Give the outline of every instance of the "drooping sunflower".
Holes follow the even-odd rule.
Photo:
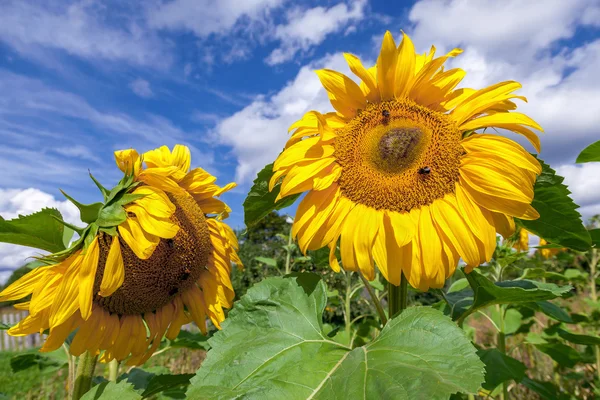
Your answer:
[[[77,356],[86,351],[96,354],[102,352],[101,361],[126,360],[128,365],[141,365],[153,354],[163,337],[175,339],[182,325],[194,321],[205,334],[207,317],[218,329],[225,316],[223,309],[230,308],[234,295],[230,279],[231,262],[242,266],[236,253],[238,246],[235,234],[222,220],[230,210],[217,196],[236,186],[233,182],[223,187],[215,185],[216,178],[200,168],[190,170],[191,157],[188,147],[176,145],[172,152],[165,146],[145,153],[142,158],[134,149],[114,152],[117,164],[126,175],[114,189],[108,191],[94,179],[104,195],[104,202],[88,205],[78,203],[83,221],[90,224],[84,229],[78,230],[80,237],[69,249],[45,258],[52,264],[34,269],[0,293],[0,301],[18,300],[31,295],[30,301],[16,305],[30,314],[7,332],[15,337],[49,330],[41,352],[58,349],[72,332],[77,331],[70,346],[71,354]]]
[[[387,31],[375,66],[367,69],[355,55],[345,54],[350,70],[361,80],[360,85],[340,72],[324,69],[316,72],[328,95],[335,112],[310,111],[289,128],[293,132],[284,149],[275,162],[270,188],[281,182],[279,198],[299,193],[307,192],[297,209],[293,232],[302,251],[330,246],[330,265],[336,270],[340,269],[335,253],[338,241],[344,269],[362,272],[367,279],[374,279],[374,261],[387,280],[398,286],[403,273],[413,287],[425,290],[431,287],[439,288],[454,271],[460,257],[467,265],[467,271],[490,259],[496,245],[496,232],[509,237],[515,230],[514,218],[535,219],[540,216],[531,205],[536,177],[541,171],[540,163],[516,142],[485,129],[500,128],[523,135],[540,151],[539,137],[530,129],[543,130],[536,122],[522,113],[512,112],[516,107],[513,99],[526,99],[513,93],[522,86],[514,81],[501,82],[483,89],[456,88],[466,74],[459,68],[444,70],[444,62],[462,52],[458,48],[440,57],[435,57],[435,47],[427,54],[416,54],[411,38],[405,34],[397,47],[391,34]]]

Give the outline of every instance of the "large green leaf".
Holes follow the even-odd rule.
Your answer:
[[[575,163],[599,162],[600,162],[600,141],[598,141],[586,147],[578,156]]]
[[[571,317],[566,311],[555,304],[547,301],[540,301],[535,303],[525,304],[525,306],[530,308],[536,311],[540,311],[552,318],[558,321],[568,323],[574,323]]]
[[[463,290],[447,294],[446,297],[450,307],[450,314],[453,319],[458,319],[460,324],[470,314],[480,309],[496,304],[509,304],[513,305],[554,299],[563,295],[572,289],[571,285],[561,286],[550,283],[546,283],[522,279],[523,280],[504,281],[494,283],[476,270],[473,270],[470,274],[465,274],[472,289]]]
[[[476,392],[483,380],[484,366],[463,331],[438,311],[428,307],[412,307],[388,322],[374,342],[352,349],[329,339],[323,328],[322,318],[327,299],[325,285],[315,274],[300,274],[283,278],[269,278],[250,289],[234,307],[222,327],[209,341],[211,349],[188,390],[187,397],[197,399],[230,399],[234,398],[255,399],[351,399],[358,398],[387,399],[446,399],[454,392]]]
[[[560,337],[572,343],[584,345],[600,345],[600,337],[596,336],[579,334],[575,334],[559,327],[556,332]]]
[[[61,222],[63,217],[57,209],[45,208],[40,211],[26,216],[19,216],[18,218],[10,220],[0,220],[0,242],[9,243],[36,248],[54,253],[65,250],[64,237],[65,239],[65,228]]]
[[[269,164],[259,172],[257,177],[254,181],[251,189],[243,204],[245,214],[244,219],[247,228],[251,227],[267,215],[274,210],[278,210],[292,205],[301,194],[288,196],[275,203],[275,200],[279,194],[280,188],[280,184],[276,185],[270,193],[268,186],[273,173],[273,164]]]
[[[590,236],[582,222],[581,216],[577,210],[579,206],[573,202],[569,196],[571,192],[563,183],[564,178],[556,174],[552,168],[540,160],[544,170],[537,179],[534,189],[534,199],[531,205],[540,213],[540,218],[533,220],[520,220],[521,224],[529,231],[552,243],[580,251],[587,251],[591,245]]]
[[[35,367],[40,371],[47,372],[54,372],[66,366],[67,366],[68,361],[63,349],[58,349],[60,350],[44,354],[41,354],[37,352],[33,353],[24,353],[13,356],[10,360],[10,364],[12,372],[17,372]]]
[[[185,330],[181,330],[177,337],[173,341],[169,341],[169,347],[183,347],[193,349],[199,349],[208,350],[210,347],[207,341],[208,338],[200,333],[193,333]]]
[[[596,248],[600,248],[600,229],[593,229],[589,231],[592,241],[592,244],[595,245]]]
[[[124,380],[118,383],[112,382],[103,382],[93,387],[81,397],[81,400],[113,399],[124,400],[141,400],[142,396],[135,390],[132,384]]]
[[[486,371],[484,384],[481,384],[483,388],[491,391],[502,383],[511,380],[515,380],[518,384],[525,376],[525,372],[527,368],[523,363],[501,352],[497,349],[488,349],[484,350],[479,350],[477,353],[481,360],[484,362]]]

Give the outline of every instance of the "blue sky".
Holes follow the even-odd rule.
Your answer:
[[[8,218],[49,205],[59,207],[70,221],[77,219],[73,208],[63,202],[58,187],[83,201],[98,201],[99,194],[87,175],[88,168],[107,187],[120,179],[112,155],[113,150],[132,147],[144,151],[166,144],[184,143],[192,148],[193,166],[200,166],[215,174],[222,185],[235,180],[240,186],[223,197],[234,210],[229,221],[233,227],[243,227],[242,203],[256,172],[278,154],[287,138],[287,127],[309,109],[331,110],[313,69],[324,67],[347,70],[340,52],[353,52],[369,62],[375,61],[383,33],[389,28],[397,38],[401,29],[410,34],[421,52],[434,43],[440,52],[459,45],[466,52],[451,63],[468,71],[465,86],[480,87],[511,78],[524,83],[522,92],[530,101],[521,108],[545,127],[541,156],[565,175],[586,217],[600,212],[600,166],[573,166],[578,151],[600,137],[600,34],[600,1],[594,0],[493,1],[429,0],[406,2],[343,0],[294,2],[283,0],[155,0],[142,2],[84,1],[71,2],[2,1],[0,11],[0,215]],[[0,243],[0,268],[14,268],[31,251]]]

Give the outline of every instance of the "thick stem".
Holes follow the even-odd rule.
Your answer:
[[[114,382],[118,381],[117,380],[119,367],[119,362],[115,359],[113,359],[109,364],[109,381]]]
[[[89,391],[91,384],[97,360],[97,356],[93,355],[86,351],[79,358],[78,362],[77,369],[72,398],[74,400],[79,400],[85,393]]]
[[[291,260],[291,256],[292,250],[291,252],[292,236],[291,228],[289,234],[288,239],[288,243],[286,259],[285,272],[286,275],[290,274],[291,270],[291,266],[290,264]]]
[[[389,314],[389,318],[392,318],[407,308],[408,288],[408,283],[406,278],[402,272],[400,286],[396,286],[388,282],[388,298]]]
[[[65,352],[67,357],[68,367],[68,371],[67,386],[68,390],[69,398],[72,398],[73,389],[75,377],[75,361],[74,357],[70,354],[69,349],[66,344],[63,343],[63,348]]]
[[[373,288],[365,277],[359,272],[359,275],[364,285],[367,290],[376,309],[380,319],[382,325],[387,325],[387,318],[384,311],[382,306]]]

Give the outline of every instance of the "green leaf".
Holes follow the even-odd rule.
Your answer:
[[[486,374],[485,375],[485,382],[481,385],[485,389],[491,391],[502,383],[511,380],[515,380],[518,384],[525,376],[525,372],[527,368],[523,363],[511,357],[504,354],[497,349],[480,350],[476,352],[485,365]]]
[[[527,268],[523,270],[523,273],[519,279],[535,279],[544,278],[556,280],[560,280],[564,281],[568,280],[564,275],[546,270],[542,268]]]
[[[59,349],[58,351],[45,354],[35,353],[26,353],[13,356],[10,360],[10,365],[13,373],[35,367],[40,371],[47,372],[54,372],[66,366],[68,362],[63,350]]]
[[[564,178],[556,174],[554,170],[541,160],[539,160],[543,168],[541,175],[537,179],[534,189],[534,199],[531,205],[540,213],[540,218],[536,220],[518,220],[526,229],[552,243],[580,251],[587,251],[591,245],[590,235],[581,221],[581,216],[577,210],[579,206],[575,204],[569,196],[571,192],[563,183]]]
[[[62,194],[78,208],[80,212],[80,217],[81,221],[88,224],[94,222],[98,219],[99,213],[104,204],[99,202],[91,204],[83,204],[79,202],[70,196],[66,194],[63,190],[60,190]]]
[[[251,189],[243,204],[244,210],[244,221],[248,229],[274,210],[278,210],[292,205],[301,194],[288,196],[275,203],[275,200],[279,194],[280,188],[280,184],[275,185],[273,191],[269,192],[268,185],[273,173],[273,164],[269,164],[259,172],[257,177],[254,181]]]
[[[208,350],[210,347],[207,341],[208,337],[205,336],[200,333],[193,333],[185,330],[181,330],[177,337],[173,340],[168,342],[170,347],[183,347],[193,349],[199,349]]]
[[[116,399],[121,400],[139,400],[143,397],[137,392],[136,392],[132,384],[124,380],[118,383],[112,382],[103,382],[93,387],[81,397],[81,400],[95,400],[99,399],[112,400]]]
[[[256,260],[262,263],[273,267],[277,267],[277,260],[273,259],[274,258],[260,257],[255,257],[255,261]]]
[[[187,392],[188,398],[216,399],[242,398],[247,399],[348,399],[361,398],[384,399],[446,399],[456,391],[475,393],[483,381],[484,366],[477,356],[474,348],[462,330],[438,311],[428,307],[412,307],[388,322],[375,341],[363,346],[352,349],[328,339],[322,321],[326,298],[326,286],[314,274],[300,274],[284,278],[269,278],[254,286],[237,302],[219,331],[208,341],[212,347]]]
[[[548,355],[561,366],[571,368],[575,366],[581,360],[581,356],[576,350],[569,346],[562,343],[556,342],[552,343],[536,344],[535,345],[538,349]]]
[[[96,222],[99,227],[112,227],[117,226],[123,222],[127,219],[127,214],[124,208],[120,204],[114,203],[103,207],[100,211]]]
[[[53,253],[65,250],[64,240],[65,234],[65,228],[61,222],[62,217],[59,211],[55,209],[45,208],[40,211],[26,216],[19,216],[18,218],[10,220],[0,220],[0,242],[8,243],[37,248],[43,250]]]
[[[599,162],[600,162],[600,141],[598,141],[586,147],[578,156],[575,163]]]
[[[0,321],[0,330],[7,330],[11,328],[13,326],[11,325],[10,325],[4,322]],[[2,340],[1,338],[0,340]]]
[[[506,310],[505,309],[504,316],[504,333],[508,335],[516,332],[520,327],[522,323],[522,316],[520,312],[515,309],[511,308]],[[500,312],[504,311],[504,310],[499,311],[495,309],[491,309],[491,318],[497,326],[501,326],[500,319]]]
[[[524,305],[537,311],[541,311],[548,316],[558,321],[568,323],[574,323],[574,322],[568,313],[564,310],[555,304],[547,301],[540,301],[538,302]]]
[[[465,278],[461,278],[452,283],[448,290],[448,294],[449,293],[457,292],[466,288],[469,286],[468,280]]]
[[[194,377],[194,374],[178,374],[174,375],[168,374],[164,374],[162,375],[157,375],[151,378],[146,388],[142,394],[143,398],[146,398],[151,396],[165,391],[180,388],[184,388],[188,386],[190,382],[190,379]]]
[[[509,304],[513,305],[553,299],[562,296],[572,289],[571,285],[561,286],[550,283],[546,283],[529,280],[524,280],[504,281],[494,283],[476,270],[466,275],[472,290],[465,290],[453,293],[447,296],[448,300],[456,299],[456,304],[451,304],[452,310],[451,316],[454,319],[458,318],[460,324],[469,315],[478,310],[494,304]],[[470,296],[473,296],[473,301],[469,302]]]
[[[600,248],[600,229],[593,229],[588,231],[590,235],[592,240],[592,244],[597,248]]]
[[[543,382],[535,380],[530,379],[526,377],[522,379],[521,384],[522,384],[529,389],[535,392],[544,400],[567,400],[571,398],[568,394],[561,393],[559,388],[549,382]]]
[[[577,334],[575,334],[561,328],[560,328],[555,332],[563,339],[572,343],[584,345],[600,345],[600,337],[596,336]]]

